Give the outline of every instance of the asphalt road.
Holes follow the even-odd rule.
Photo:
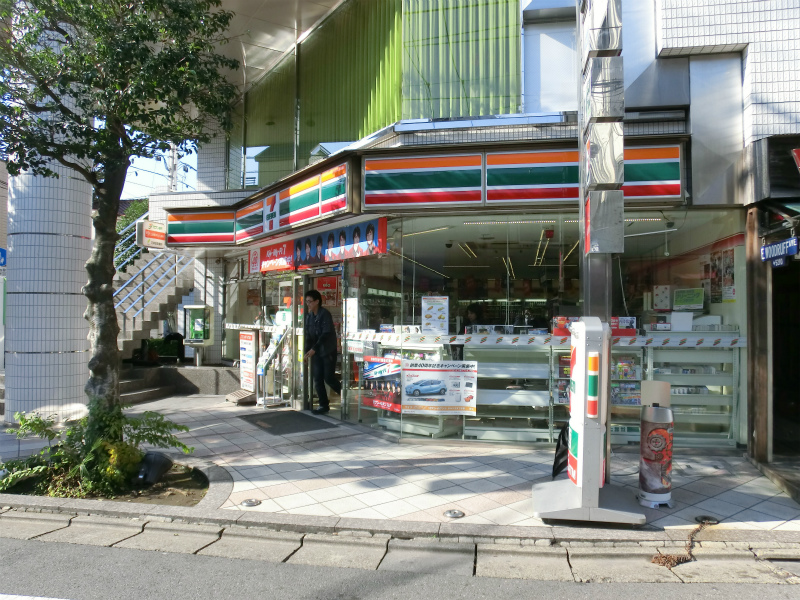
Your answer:
[[[0,538],[0,594],[34,596],[72,600],[109,599],[121,600],[164,599],[176,600],[205,598],[245,600],[250,598],[347,600],[368,599],[436,600],[522,598],[617,600],[622,597],[645,597],[649,600],[671,600],[678,598],[734,600],[751,600],[755,593],[772,599],[800,598],[800,585],[768,585],[769,590],[745,584],[586,584],[466,577],[444,574],[435,575],[305,566],[176,554]]]

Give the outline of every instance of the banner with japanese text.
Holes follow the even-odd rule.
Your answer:
[[[402,360],[402,413],[410,415],[459,415],[476,416],[477,379],[477,361],[418,361]]]

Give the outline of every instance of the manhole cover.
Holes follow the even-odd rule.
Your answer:
[[[695,521],[701,524],[715,525],[719,524],[719,520],[715,517],[704,515],[699,516],[695,517]]]
[[[445,517],[450,518],[461,518],[465,516],[464,512],[459,510],[451,509],[452,510],[448,510],[443,513]]]
[[[247,499],[243,501],[242,500],[241,505],[245,507],[253,507],[257,506],[261,504],[261,501],[257,499]]]

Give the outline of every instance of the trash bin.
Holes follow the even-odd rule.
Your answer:
[[[673,444],[673,413],[670,408],[661,406],[656,402],[649,406],[643,406],[641,414],[641,422],[639,486],[639,502],[642,506],[657,508],[661,505],[673,506],[671,495],[672,450]]]

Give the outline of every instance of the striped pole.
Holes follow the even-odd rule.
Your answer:
[[[600,359],[599,352],[588,352],[587,365],[587,416],[590,418],[598,418],[599,393],[599,361]]]

